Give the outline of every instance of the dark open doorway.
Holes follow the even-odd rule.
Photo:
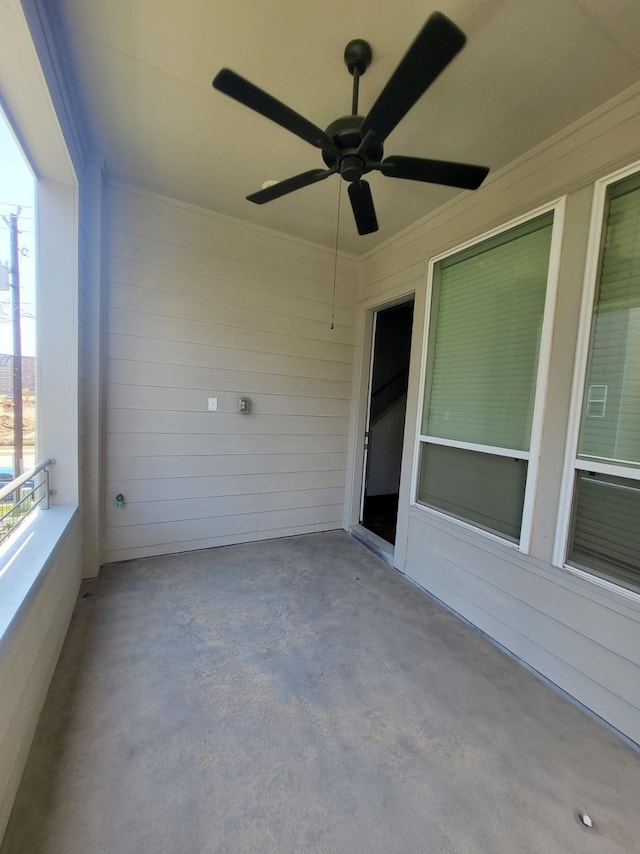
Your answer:
[[[395,544],[403,440],[404,432],[414,304],[412,300],[375,313],[365,453],[364,479],[360,522],[363,526],[389,543]]]

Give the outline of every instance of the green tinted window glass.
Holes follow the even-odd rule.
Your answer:
[[[538,362],[539,346],[546,292],[553,214],[549,213],[444,260],[435,265],[422,434],[441,438],[522,450],[529,449]]]
[[[573,563],[593,570],[614,580],[636,588],[640,587],[640,482],[623,478],[579,471],[577,475],[574,506],[572,538],[569,549],[569,560]]]
[[[636,175],[610,187],[593,321],[578,453],[579,457],[626,465],[640,465],[640,176]]]
[[[418,495],[419,502],[513,540],[519,540],[527,472],[527,461],[429,443],[423,443],[421,449]]]

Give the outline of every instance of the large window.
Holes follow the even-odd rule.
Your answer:
[[[35,235],[34,178],[4,116],[0,113],[0,255],[0,487],[34,466],[35,460],[35,336]]]
[[[570,563],[631,587],[640,588],[640,173],[608,185],[606,192],[600,253],[596,270],[589,343],[582,398],[581,419],[573,467],[573,503],[569,527],[567,554]]]
[[[539,367],[554,214],[550,211],[434,263],[433,269],[416,498],[418,503],[523,545],[523,519],[533,494],[529,487],[533,459],[532,436],[540,388]]]

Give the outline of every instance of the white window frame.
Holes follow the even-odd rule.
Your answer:
[[[625,598],[640,601],[640,594],[611,580],[606,579],[592,572],[567,563],[567,554],[570,533],[576,471],[580,470],[619,477],[640,480],[640,468],[632,465],[627,466],[604,463],[595,459],[578,459],[577,455],[586,381],[595,297],[598,282],[608,187],[615,183],[640,172],[640,160],[596,181],[594,186],[586,261],[578,332],[565,455],[552,563],[555,567],[563,569],[596,585],[618,593]]]
[[[526,554],[530,553],[533,522],[533,511],[536,495],[544,413],[550,368],[551,347],[558,283],[566,204],[566,196],[564,196],[429,259],[427,266],[427,283],[425,321],[422,338],[420,385],[412,475],[411,510],[427,517],[437,517]],[[421,432],[424,401],[435,264],[444,259],[526,223],[535,218],[553,211],[553,221],[536,381],[536,388],[529,451],[514,450],[428,436]],[[516,542],[474,524],[418,502],[418,484],[421,447],[422,443],[437,444],[523,460],[528,462],[520,539]]]

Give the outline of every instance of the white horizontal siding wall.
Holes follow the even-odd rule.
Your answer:
[[[551,565],[563,461],[582,286],[587,249],[593,180],[640,158],[640,86],[622,95],[489,179],[479,192],[461,194],[430,218],[408,230],[365,258],[359,314],[360,327],[366,310],[416,289],[416,335],[420,338],[411,367],[396,563],[408,576],[636,742],[640,743],[640,599],[606,589]],[[409,473],[414,459],[423,324],[426,299],[426,263],[428,259],[566,194],[566,214],[537,490],[534,511],[532,547],[530,556],[411,504]],[[357,353],[356,364],[365,357]]]
[[[77,512],[44,564],[42,571],[0,641],[0,841],[4,833],[43,705],[69,623],[80,585],[81,573],[81,533],[79,516]],[[55,514],[64,514],[68,508],[46,511],[51,517],[46,521],[57,532]],[[31,547],[38,560],[43,550],[33,540]],[[43,535],[39,530],[40,543]]]
[[[105,560],[111,561],[340,527],[342,523],[351,393],[355,307],[359,283],[357,262],[341,255],[336,286],[335,328],[331,331],[334,255],[327,250],[172,201],[120,186],[109,188],[108,238],[107,449],[105,517]],[[238,397],[251,398],[251,414],[238,414]],[[218,397],[218,412],[207,412],[208,397]],[[117,493],[125,495],[125,507],[114,507]]]

